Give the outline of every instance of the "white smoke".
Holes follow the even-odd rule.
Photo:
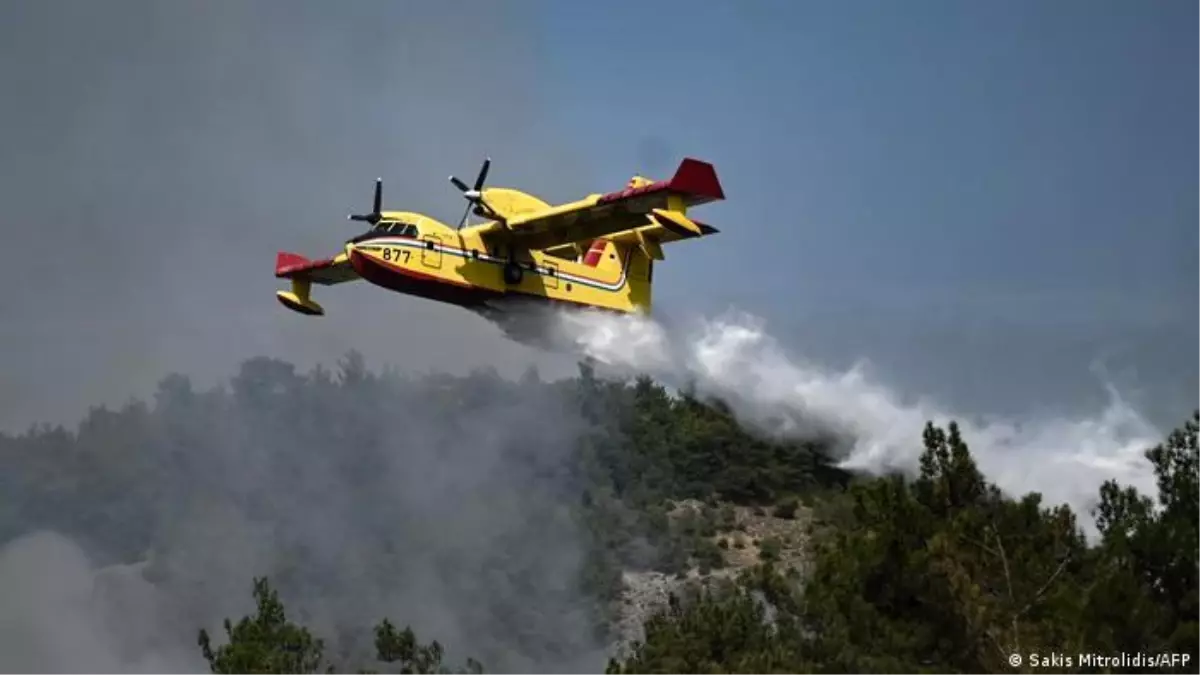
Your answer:
[[[129,673],[198,672],[208,669],[193,646],[163,639],[162,623],[165,619],[160,591],[142,577],[140,565],[118,565],[97,569],[78,545],[65,536],[43,530],[11,541],[0,547],[0,672],[60,672]]]
[[[1152,494],[1156,488],[1152,468],[1142,453],[1164,436],[1110,387],[1107,406],[1089,416],[1000,419],[972,415],[926,399],[909,400],[871,376],[866,361],[844,372],[830,371],[786,352],[765,330],[763,321],[743,314],[729,314],[713,319],[702,319],[693,327],[668,328],[647,318],[583,312],[559,313],[557,337],[606,367],[626,374],[645,373],[671,386],[689,385],[699,392],[725,399],[744,422],[781,434],[836,433],[847,439],[843,467],[878,472],[915,469],[922,450],[921,434],[927,420],[941,425],[957,420],[982,472],[1010,495],[1042,492],[1045,504],[1069,504],[1086,528],[1093,529],[1089,515],[1097,500],[1099,486],[1109,478]]]

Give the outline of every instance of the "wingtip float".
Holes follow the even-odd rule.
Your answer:
[[[473,184],[449,177],[468,204],[456,228],[419,213],[383,210],[382,179],[376,180],[370,214],[351,214],[348,220],[370,224],[369,230],[346,241],[341,252],[330,258],[312,260],[295,253],[279,252],[276,261],[275,277],[291,281],[291,290],[277,292],[277,299],[287,308],[307,316],[324,316],[324,308],[310,297],[313,284],[330,285],[361,279],[390,290],[477,310],[486,307],[493,312],[497,300],[511,298],[600,309],[621,313],[649,313],[654,261],[664,260],[663,244],[716,234],[718,229],[689,217],[688,208],[725,199],[725,194],[712,164],[686,157],[670,179],[655,181],[635,175],[623,189],[605,194],[593,194],[574,202],[552,205],[517,189],[484,187],[491,162],[487,159]],[[467,226],[467,217],[473,213],[483,221]]]

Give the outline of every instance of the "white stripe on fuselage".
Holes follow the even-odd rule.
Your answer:
[[[441,244],[427,240],[418,240],[400,237],[389,237],[369,240],[354,245],[358,248],[365,250],[378,250],[385,247],[403,247],[421,250],[437,250],[450,255],[473,261],[480,261],[503,266],[509,261],[505,258],[490,255],[484,252],[477,253]],[[632,252],[626,255],[623,262],[620,276],[615,282],[609,283],[560,271],[556,267],[552,273],[549,266],[534,265],[531,270],[530,263],[521,264],[522,269],[543,276],[557,276],[558,278],[607,291],[618,291],[626,284],[628,270]],[[428,248],[431,242],[434,249]]]

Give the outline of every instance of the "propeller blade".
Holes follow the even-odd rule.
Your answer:
[[[482,190],[487,178],[490,169],[491,159],[486,157],[472,188],[453,175],[449,177],[450,182],[461,192],[468,202],[467,207],[458,225],[460,230],[464,225],[474,205],[476,214],[484,217],[489,216],[496,217],[492,210],[484,201],[482,194]]]
[[[467,206],[458,224],[458,229],[462,229],[466,222],[468,216],[470,212],[472,205],[469,201]]]
[[[480,172],[474,185],[474,191],[477,192],[481,191],[489,171],[491,162],[490,158],[485,158],[485,159]]]
[[[347,216],[349,221],[365,222],[374,225],[378,223],[382,218],[381,210],[382,208],[382,178],[377,178],[375,184],[373,200],[373,211],[368,214],[351,214]]]

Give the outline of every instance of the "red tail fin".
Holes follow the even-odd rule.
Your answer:
[[[714,168],[712,164],[691,158],[685,158],[679,166],[674,176],[668,181],[669,189],[691,196],[692,204],[697,204],[725,199],[724,193]]]

